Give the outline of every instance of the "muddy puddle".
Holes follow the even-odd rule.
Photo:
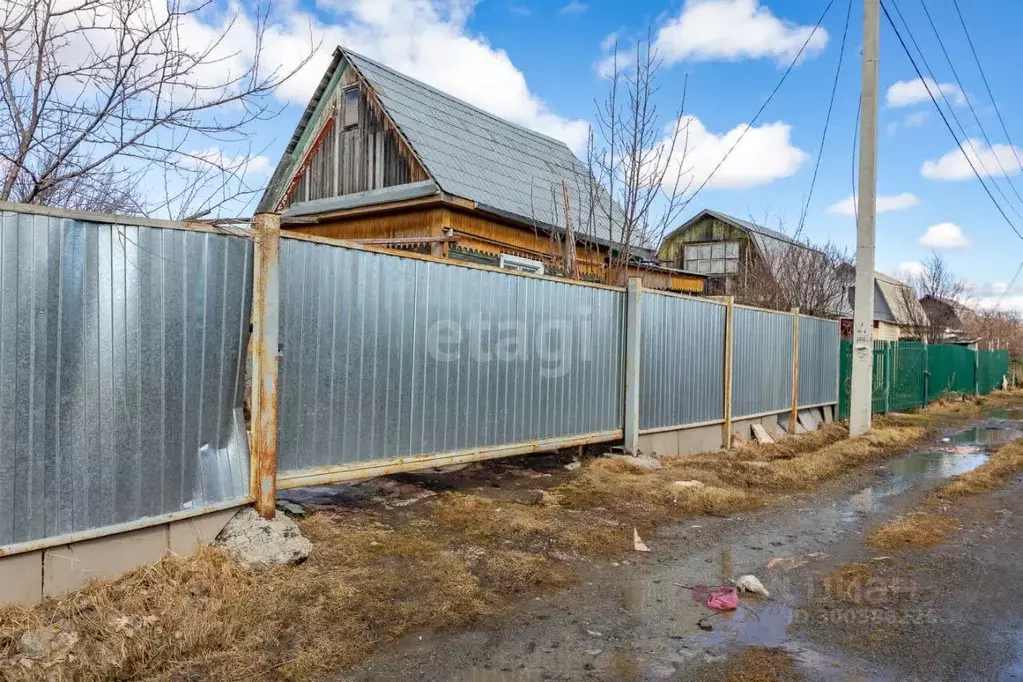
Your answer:
[[[780,647],[789,652],[814,679],[842,680],[861,679],[880,680],[893,679],[889,672],[845,656],[839,661],[792,636],[792,625],[800,618],[800,606],[807,601],[811,578],[770,570],[765,566],[771,557],[819,552],[826,559],[829,546],[853,532],[864,533],[871,518],[885,512],[911,489],[936,486],[942,481],[967,472],[983,464],[994,450],[1023,435],[1023,423],[1009,417],[1023,417],[1023,411],[1002,411],[967,429],[947,433],[927,447],[890,460],[877,468],[878,481],[845,498],[801,510],[794,524],[785,526],[782,542],[765,542],[754,534],[744,542],[720,549],[720,558],[704,560],[702,580],[718,580],[734,564],[736,575],[747,572],[759,574],[771,592],[771,601],[745,596],[737,611],[710,616],[704,623],[712,627],[711,631],[693,631],[692,624],[710,611],[697,607],[698,615],[667,621],[666,592],[648,584],[631,588],[647,597],[638,615],[644,623],[638,633],[648,652],[661,660],[657,666],[684,659],[692,661],[714,661],[743,646]],[[689,626],[689,635],[669,635],[671,643],[663,649],[651,645],[657,629],[671,634]],[[670,601],[677,605],[674,615],[694,613],[687,593],[675,594]],[[1021,633],[1021,648],[1013,674],[1023,673],[1023,637]]]

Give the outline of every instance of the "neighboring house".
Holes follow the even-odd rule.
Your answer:
[[[927,314],[917,298],[914,288],[906,283],[878,272],[874,272],[874,339],[890,341],[919,338],[928,324]],[[846,307],[842,314],[841,330],[843,338],[851,338],[853,331],[853,312],[855,297],[855,269],[851,266],[843,266],[843,274],[849,283],[845,303]]]
[[[926,313],[929,322],[930,342],[955,343],[964,339],[963,325],[974,314],[968,307],[956,301],[933,296],[927,295],[920,299],[920,303]]]
[[[696,272],[707,277],[706,292],[728,296],[744,288],[741,280],[755,269],[756,261],[776,262],[785,251],[793,247],[813,251],[810,247],[772,229],[713,210],[704,209],[664,238],[658,251],[660,259],[686,271]]]
[[[306,109],[260,203],[259,211],[282,211],[282,229],[513,269],[554,275],[565,274],[573,253],[580,278],[604,281],[611,258],[625,266],[614,270],[619,284],[629,275],[641,275],[648,287],[701,294],[705,277],[662,265],[653,253],[636,243],[623,250],[622,211],[564,143],[503,120],[367,58],[339,47]],[[567,244],[567,222],[575,232],[574,249]]]

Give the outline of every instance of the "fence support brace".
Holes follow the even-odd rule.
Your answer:
[[[724,389],[723,393],[724,402],[723,409],[724,421],[722,425],[722,447],[730,449],[732,432],[732,401],[733,379],[733,330],[734,308],[734,297],[729,295],[726,299],[725,332],[724,337]]]
[[[625,361],[624,428],[624,450],[631,454],[639,454],[639,445],[640,350],[641,340],[641,303],[642,281],[638,276],[628,278],[626,297]]]
[[[252,308],[252,376],[250,401],[252,432],[250,442],[250,482],[256,510],[264,519],[272,519],[275,515],[276,480],[277,470],[279,315],[279,275],[280,215],[261,212],[253,217],[254,258]]]

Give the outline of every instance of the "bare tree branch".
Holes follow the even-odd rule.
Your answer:
[[[112,205],[123,211],[179,217],[211,210],[255,192],[244,179],[256,157],[248,144],[251,124],[274,118],[281,110],[272,97],[279,86],[301,68],[315,47],[290,71],[267,67],[270,56],[264,53],[269,6],[256,5],[249,16],[238,11],[222,20],[214,36],[203,40],[204,19],[212,9],[210,1],[160,0],[10,0],[0,10],[0,94],[0,129],[12,131],[0,138],[0,200],[80,206],[98,199],[97,188],[110,186]],[[164,197],[141,196],[139,177],[151,171],[164,177]],[[247,149],[241,154],[219,151],[223,145]]]

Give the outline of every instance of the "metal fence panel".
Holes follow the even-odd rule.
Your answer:
[[[792,368],[794,343],[793,332],[793,317],[789,314],[757,310],[738,306],[734,308],[733,323],[733,384],[732,411],[734,419],[770,412],[779,412],[792,408]]]
[[[281,243],[279,426],[278,458],[280,471],[295,470],[490,447],[563,436],[580,435],[623,428],[624,292],[532,278],[285,238]]]
[[[243,414],[244,358],[249,324],[252,244],[244,237],[122,224],[105,224],[7,211],[0,213],[0,546],[84,531],[246,497],[249,489],[248,446]]]
[[[799,368],[798,401],[800,406],[817,405],[838,402],[839,327],[838,321],[809,317],[799,317]]]
[[[686,299],[644,291],[641,300],[640,427],[646,429],[699,423],[724,418],[724,345],[726,309],[723,305],[692,299]]]

